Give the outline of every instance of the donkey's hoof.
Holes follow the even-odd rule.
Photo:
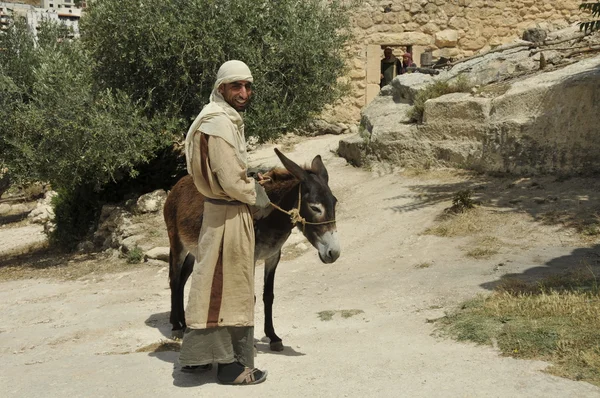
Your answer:
[[[270,347],[271,351],[275,351],[279,352],[284,350],[284,347],[282,341],[276,341],[270,343]]]
[[[171,339],[175,340],[179,340],[183,338],[183,334],[184,334],[183,330],[172,330]]]

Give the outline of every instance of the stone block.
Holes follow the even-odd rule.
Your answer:
[[[450,29],[446,29],[439,32],[435,33],[434,37],[435,41],[435,45],[440,48],[449,47],[454,47],[457,45],[459,37],[458,35],[458,31]]]

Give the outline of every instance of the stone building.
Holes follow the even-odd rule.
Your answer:
[[[395,55],[407,50],[412,52],[414,61],[419,65],[422,52],[430,50],[433,58],[460,58],[483,52],[521,37],[524,30],[536,26],[548,30],[566,27],[585,18],[578,8],[582,0],[403,0],[363,1],[352,17],[353,31],[355,38],[349,48],[350,57],[348,78],[352,88],[351,95],[326,113],[325,117],[334,121],[358,121],[361,109],[379,93],[380,60],[383,56],[383,46],[390,46],[396,49]]]

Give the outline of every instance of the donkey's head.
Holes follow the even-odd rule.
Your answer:
[[[328,186],[328,173],[319,154],[313,159],[310,169],[304,169],[275,149],[277,155],[287,170],[300,181],[299,188],[299,202],[297,206],[300,217],[306,222],[297,221],[296,225],[310,242],[318,251],[322,263],[334,263],[340,255],[340,249],[335,220],[335,209],[337,200]]]

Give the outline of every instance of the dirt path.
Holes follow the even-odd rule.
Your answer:
[[[319,152],[328,167],[332,189],[338,198],[338,229],[342,242],[342,257],[333,265],[322,265],[312,247],[301,255],[281,263],[276,279],[275,326],[286,347],[282,353],[271,353],[266,342],[258,342],[257,365],[269,370],[268,382],[257,386],[241,388],[224,387],[214,383],[214,373],[199,376],[180,373],[176,352],[139,352],[171,334],[168,322],[169,298],[166,267],[154,265],[115,274],[90,275],[71,282],[34,279],[0,283],[0,390],[5,397],[149,397],[155,396],[306,397],[600,397],[600,388],[542,373],[547,363],[500,357],[494,349],[432,337],[434,326],[430,321],[464,299],[488,291],[505,274],[525,275],[558,267],[580,256],[597,256],[594,246],[585,250],[571,244],[567,233],[555,227],[540,227],[527,245],[507,248],[488,260],[467,259],[461,247],[469,242],[466,238],[443,238],[421,234],[449,204],[451,194],[465,182],[448,174],[440,180],[426,180],[393,172],[381,173],[353,168],[329,152],[337,147],[338,137],[321,137],[300,142],[285,153],[298,162],[308,161]],[[251,154],[253,164],[273,165],[276,159],[270,146]],[[262,306],[259,302],[257,325],[262,325]],[[318,313],[334,314],[331,320],[321,320]],[[258,269],[257,285],[262,286],[262,267]],[[257,338],[263,335],[257,327]]]

